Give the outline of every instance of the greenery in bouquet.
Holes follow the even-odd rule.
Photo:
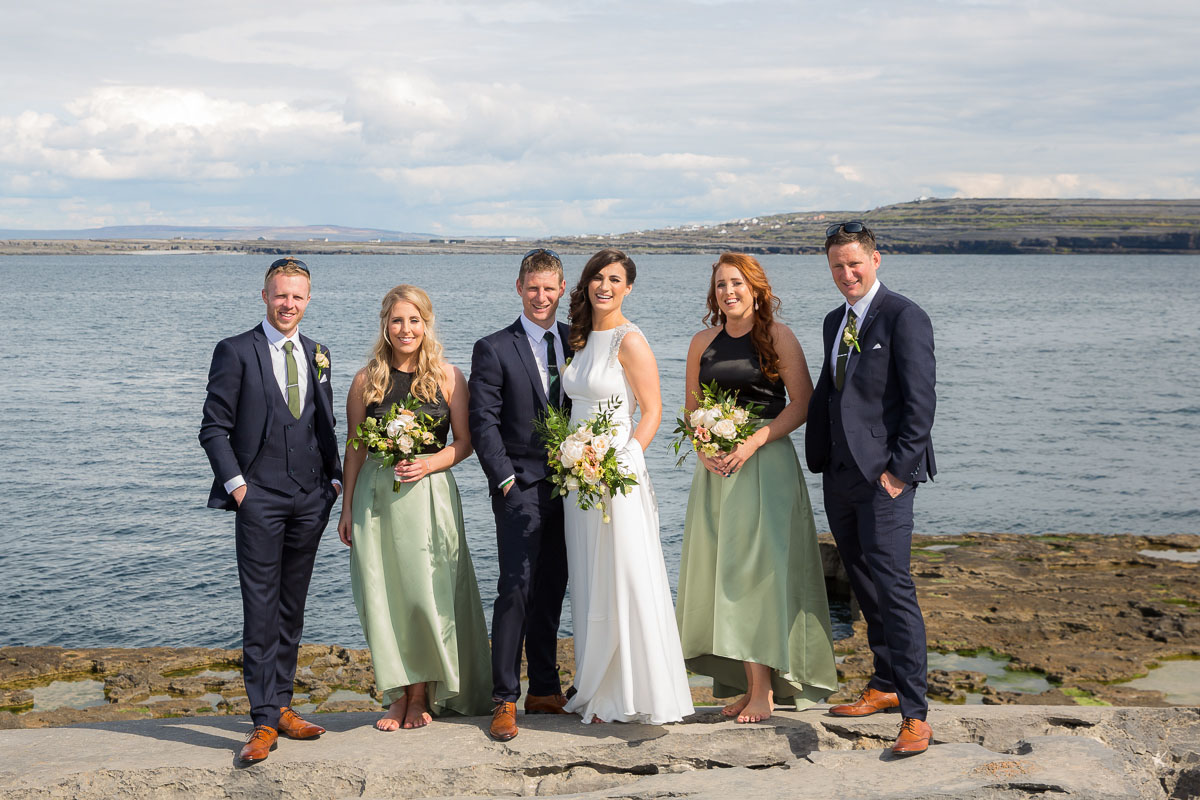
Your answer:
[[[575,494],[577,506],[583,510],[599,508],[605,523],[610,522],[607,500],[616,494],[628,494],[637,481],[633,473],[623,472],[618,462],[615,444],[617,427],[612,421],[613,411],[620,406],[620,399],[613,398],[606,409],[588,420],[573,426],[567,413],[552,406],[543,417],[535,422],[535,429],[545,442],[551,471],[550,480],[554,485],[553,497]]]
[[[758,429],[762,405],[751,403],[742,406],[737,403],[737,391],[719,388],[715,380],[701,386],[701,392],[695,396],[699,405],[690,413],[681,408],[674,433],[679,436],[671,443],[677,455],[685,445],[691,445],[678,459],[676,466],[682,464],[691,449],[709,458],[733,451]]]
[[[369,416],[357,426],[356,435],[348,441],[356,450],[364,445],[369,455],[379,460],[386,466],[394,466],[397,461],[410,461],[420,454],[442,447],[433,432],[436,422],[429,414],[419,411],[420,401],[410,394],[402,404],[394,403],[382,420]],[[393,481],[393,490],[399,492],[402,487],[402,481]]]

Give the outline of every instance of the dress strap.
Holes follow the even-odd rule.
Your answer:
[[[635,332],[645,338],[639,327],[632,323],[627,322],[613,329],[613,335],[610,344],[610,349],[608,359],[608,367],[617,367],[619,351],[624,338],[629,332]]]

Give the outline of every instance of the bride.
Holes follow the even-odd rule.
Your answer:
[[[584,723],[616,721],[658,724],[679,721],[693,710],[660,542],[656,499],[646,469],[644,452],[660,424],[662,406],[656,360],[640,330],[622,315],[621,307],[637,275],[634,262],[620,251],[605,248],[588,261],[570,299],[570,342],[576,353],[562,372],[562,387],[571,400],[573,425],[614,407],[613,421],[618,425],[617,444],[621,466],[634,472],[638,483],[627,496],[618,494],[609,501],[611,522],[605,524],[600,509],[580,510],[569,496],[564,504],[566,541],[574,630],[576,668],[574,693],[565,710],[580,714]],[[632,415],[638,408],[642,414],[634,429]]]

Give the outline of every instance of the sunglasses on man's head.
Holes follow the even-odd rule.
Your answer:
[[[525,253],[522,258],[522,262],[534,255],[543,253],[561,262],[561,259],[555,251],[545,248],[535,248]]]
[[[859,233],[868,229],[862,221],[849,221],[851,222],[837,223],[830,226],[826,229],[826,238],[834,237],[840,230],[850,234]]]
[[[274,269],[287,266],[292,266],[302,270],[307,274],[311,273],[305,262],[293,257],[285,257],[272,262],[268,269],[268,274]]]

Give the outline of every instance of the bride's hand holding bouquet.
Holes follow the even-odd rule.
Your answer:
[[[583,422],[572,427],[568,414],[552,406],[545,416],[535,423],[535,428],[546,444],[548,464],[551,468],[550,481],[554,484],[553,497],[575,494],[577,507],[583,510],[598,508],[601,512],[605,523],[610,522],[607,501],[616,494],[628,494],[637,481],[632,471],[624,471],[618,460],[618,452],[615,446],[617,428],[612,419],[612,411],[621,404],[615,400],[606,410]]]

